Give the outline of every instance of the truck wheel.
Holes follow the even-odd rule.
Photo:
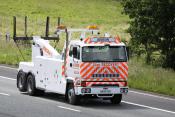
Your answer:
[[[115,94],[111,99],[111,103],[114,104],[120,104],[122,99],[122,94]]]
[[[19,71],[17,75],[17,87],[19,90],[19,91],[23,92],[27,91],[27,86],[26,81],[27,83],[26,79],[26,75],[23,71]]]
[[[73,87],[69,87],[67,93],[68,103],[73,104],[71,105],[75,105],[79,104],[80,100],[80,97],[76,95],[75,96],[75,91]]]
[[[43,95],[44,95],[45,91],[44,93],[44,90],[37,89],[35,84],[35,80],[34,76],[30,74],[27,78],[27,91],[30,96]]]

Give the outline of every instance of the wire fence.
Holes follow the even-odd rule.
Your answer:
[[[39,35],[40,36],[45,36],[45,30],[46,22],[46,18],[42,17],[31,17],[33,18],[28,17],[27,24],[28,25],[27,32],[27,36]],[[13,17],[10,17],[0,16],[0,40],[5,40],[7,42],[12,41],[13,35]],[[20,17],[18,18],[17,16],[17,36],[24,36],[25,34],[24,30],[25,30],[24,24],[25,26],[25,21],[24,17]],[[50,21],[50,34],[54,34],[55,28],[56,30],[57,22],[57,18],[52,18]]]

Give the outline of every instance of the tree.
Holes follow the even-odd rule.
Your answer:
[[[161,57],[163,57],[163,64],[162,64],[164,67],[173,68],[175,69],[175,1],[173,0],[122,0],[123,9],[124,13],[128,15],[131,19],[130,24],[128,31],[130,33],[131,37],[131,45],[135,47],[140,47],[138,46],[143,45],[146,51],[146,62],[149,63],[151,62],[151,58],[152,52],[158,51],[161,53]]]

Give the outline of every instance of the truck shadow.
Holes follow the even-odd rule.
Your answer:
[[[121,110],[131,110],[146,109],[143,107],[141,107],[129,104],[123,102],[120,104],[111,104],[109,100],[97,99],[88,99],[84,98],[86,99],[81,99],[81,101],[79,105],[75,105],[78,107],[90,108],[95,109],[103,109],[116,110],[114,109]],[[52,101],[64,103],[69,105],[66,101],[63,95],[61,95],[54,93],[47,93],[43,96],[38,97],[41,98],[49,100],[53,100]],[[73,106],[72,104],[71,106]]]

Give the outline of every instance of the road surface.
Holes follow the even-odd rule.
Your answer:
[[[66,103],[63,96],[49,92],[45,95],[41,97],[35,97],[29,96],[25,93],[20,93],[16,87],[16,76],[17,72],[16,68],[11,68],[3,66],[0,66],[0,117],[175,117],[175,97],[167,97],[143,92],[134,90],[130,90],[128,94],[123,97],[123,102],[119,105],[113,105],[108,101],[101,100],[99,99],[83,101],[82,105],[74,106]]]

